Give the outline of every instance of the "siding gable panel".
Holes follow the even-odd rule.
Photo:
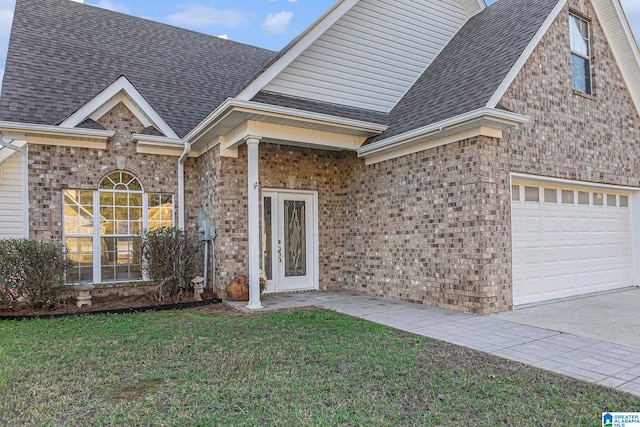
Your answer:
[[[0,203],[0,238],[20,238],[24,237],[23,213],[22,198],[22,161],[20,155],[16,155],[8,161],[0,166],[0,199],[3,203]]]
[[[264,90],[282,94],[376,111],[389,112],[415,82],[453,36],[468,19],[467,13],[459,1],[427,2],[400,0],[389,2],[361,0],[266,86]]]

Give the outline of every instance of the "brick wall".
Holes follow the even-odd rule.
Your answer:
[[[121,102],[98,121],[107,129],[116,131],[114,138],[107,143],[107,149],[103,150],[29,144],[29,176],[30,218],[31,224],[30,237],[39,240],[49,240],[60,242],[62,238],[62,189],[79,189],[96,190],[102,178],[113,170],[125,170],[131,172],[141,181],[145,192],[160,192],[177,194],[177,157],[142,154],[135,153],[135,145],[130,142],[131,133],[140,132],[144,127]]]
[[[361,161],[354,162],[347,180],[352,183],[345,201],[345,217],[349,220],[344,261],[345,284],[355,289],[400,300],[415,302],[463,311],[484,314],[509,309],[511,305],[509,258],[504,254],[510,253],[509,219],[503,208],[509,202],[508,181],[508,158],[500,152],[500,140],[479,137],[367,166]]]
[[[345,162],[354,155],[273,144],[260,143],[259,148],[260,188],[314,191],[318,192],[318,218],[320,258],[319,263],[320,289],[341,287],[343,282],[342,265],[344,217],[343,213]],[[238,159],[221,157],[216,152],[210,155],[219,158],[219,204],[218,237],[216,244],[218,273],[216,275],[219,293],[236,274],[247,274],[248,244],[247,217],[247,151],[245,144],[239,148]]]
[[[532,117],[528,124],[506,132],[503,140],[480,138],[461,142],[369,166],[357,164],[349,179],[354,183],[348,198],[346,214],[359,227],[347,231],[344,268],[346,285],[378,295],[482,314],[509,310],[512,304],[510,199],[509,174],[513,172],[609,184],[640,186],[640,119],[589,0],[570,0],[532,55],[500,103],[505,108]],[[572,89],[568,16],[570,8],[592,19],[592,35],[594,96],[577,95]]]
[[[521,71],[501,101],[502,105],[511,110],[531,117],[530,124],[505,132],[504,147],[509,151],[511,171],[517,172],[582,181],[633,186],[640,186],[640,119],[590,2],[585,0],[570,0]],[[572,91],[570,40],[569,36],[569,7],[591,19],[594,96],[583,96]]]

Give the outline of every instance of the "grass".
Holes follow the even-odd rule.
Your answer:
[[[315,425],[526,426],[555,425],[588,426],[599,425],[602,411],[640,411],[640,398],[592,385],[449,344],[413,336],[386,327],[324,311],[309,311],[253,317],[216,316],[201,310],[105,316],[0,323],[0,426],[44,425],[153,425],[184,426],[207,425],[245,425],[294,426]]]

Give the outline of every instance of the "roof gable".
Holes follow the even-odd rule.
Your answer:
[[[560,0],[500,0],[469,20],[421,76],[416,83],[390,113],[390,128],[383,134],[372,139],[368,143],[399,135],[443,120],[486,107],[489,101],[519,58],[557,5]]]
[[[609,45],[613,53],[638,112],[640,112],[640,51],[629,23],[619,0],[591,0],[592,4]],[[496,107],[532,53],[566,4],[568,0],[560,0],[554,9],[503,81],[488,103],[488,107]]]
[[[280,58],[266,70],[246,89],[239,95],[239,99],[251,99],[261,90],[279,94],[386,113],[390,111],[453,36],[469,18],[483,9],[485,1],[471,0],[423,1],[407,0],[382,1],[364,0],[343,0],[302,37],[280,54]]]
[[[637,110],[640,114],[640,50],[629,23],[619,0],[591,0],[597,16],[600,23],[629,90]]]
[[[154,127],[161,131],[164,135],[170,138],[180,138],[173,130],[160,116],[133,85],[128,81],[126,77],[122,76],[102,91],[60,124],[61,127],[66,127],[71,128],[76,127],[87,119],[91,119],[96,121],[110,111],[119,103],[123,103],[145,127]]]
[[[62,121],[91,100],[123,74],[151,106],[179,136],[184,136],[226,99],[233,96],[274,56],[274,52],[146,20],[67,0],[17,0],[0,103],[0,120],[25,123],[53,125]]]

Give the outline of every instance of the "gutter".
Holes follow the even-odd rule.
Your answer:
[[[454,117],[397,135],[377,141],[371,144],[364,146],[358,150],[358,157],[366,157],[391,151],[413,144],[422,139],[428,139],[436,136],[446,131],[451,131],[462,125],[475,122],[480,123],[484,121],[490,122],[493,126],[502,129],[506,129],[521,124],[527,123],[530,117],[494,108],[481,108]]]
[[[0,129],[3,130],[19,131],[27,133],[47,134],[65,136],[79,137],[79,136],[100,138],[103,139],[110,139],[115,135],[115,131],[98,130],[79,128],[64,128],[59,126],[22,123],[16,122],[0,121]]]
[[[210,114],[199,124],[184,137],[184,141],[196,142],[212,125],[214,126],[233,112],[236,111],[253,114],[260,114],[276,116],[285,116],[303,121],[318,122],[322,122],[336,126],[360,130],[374,134],[378,134],[383,132],[388,129],[388,125],[377,124],[359,120],[347,119],[342,117],[302,110],[251,101],[245,101],[232,98],[228,98]]]
[[[184,164],[188,157],[191,151],[191,143],[185,140],[184,143],[184,150],[178,161],[178,216],[179,214],[178,223],[178,227],[181,231],[185,229],[185,195],[184,168]]]
[[[23,237],[28,240],[29,236],[29,198],[28,175],[28,147],[26,144],[21,148],[11,144],[13,140],[12,138],[9,143],[5,142],[2,134],[0,131],[0,147],[13,150],[21,154],[22,164],[22,195],[23,217]]]

